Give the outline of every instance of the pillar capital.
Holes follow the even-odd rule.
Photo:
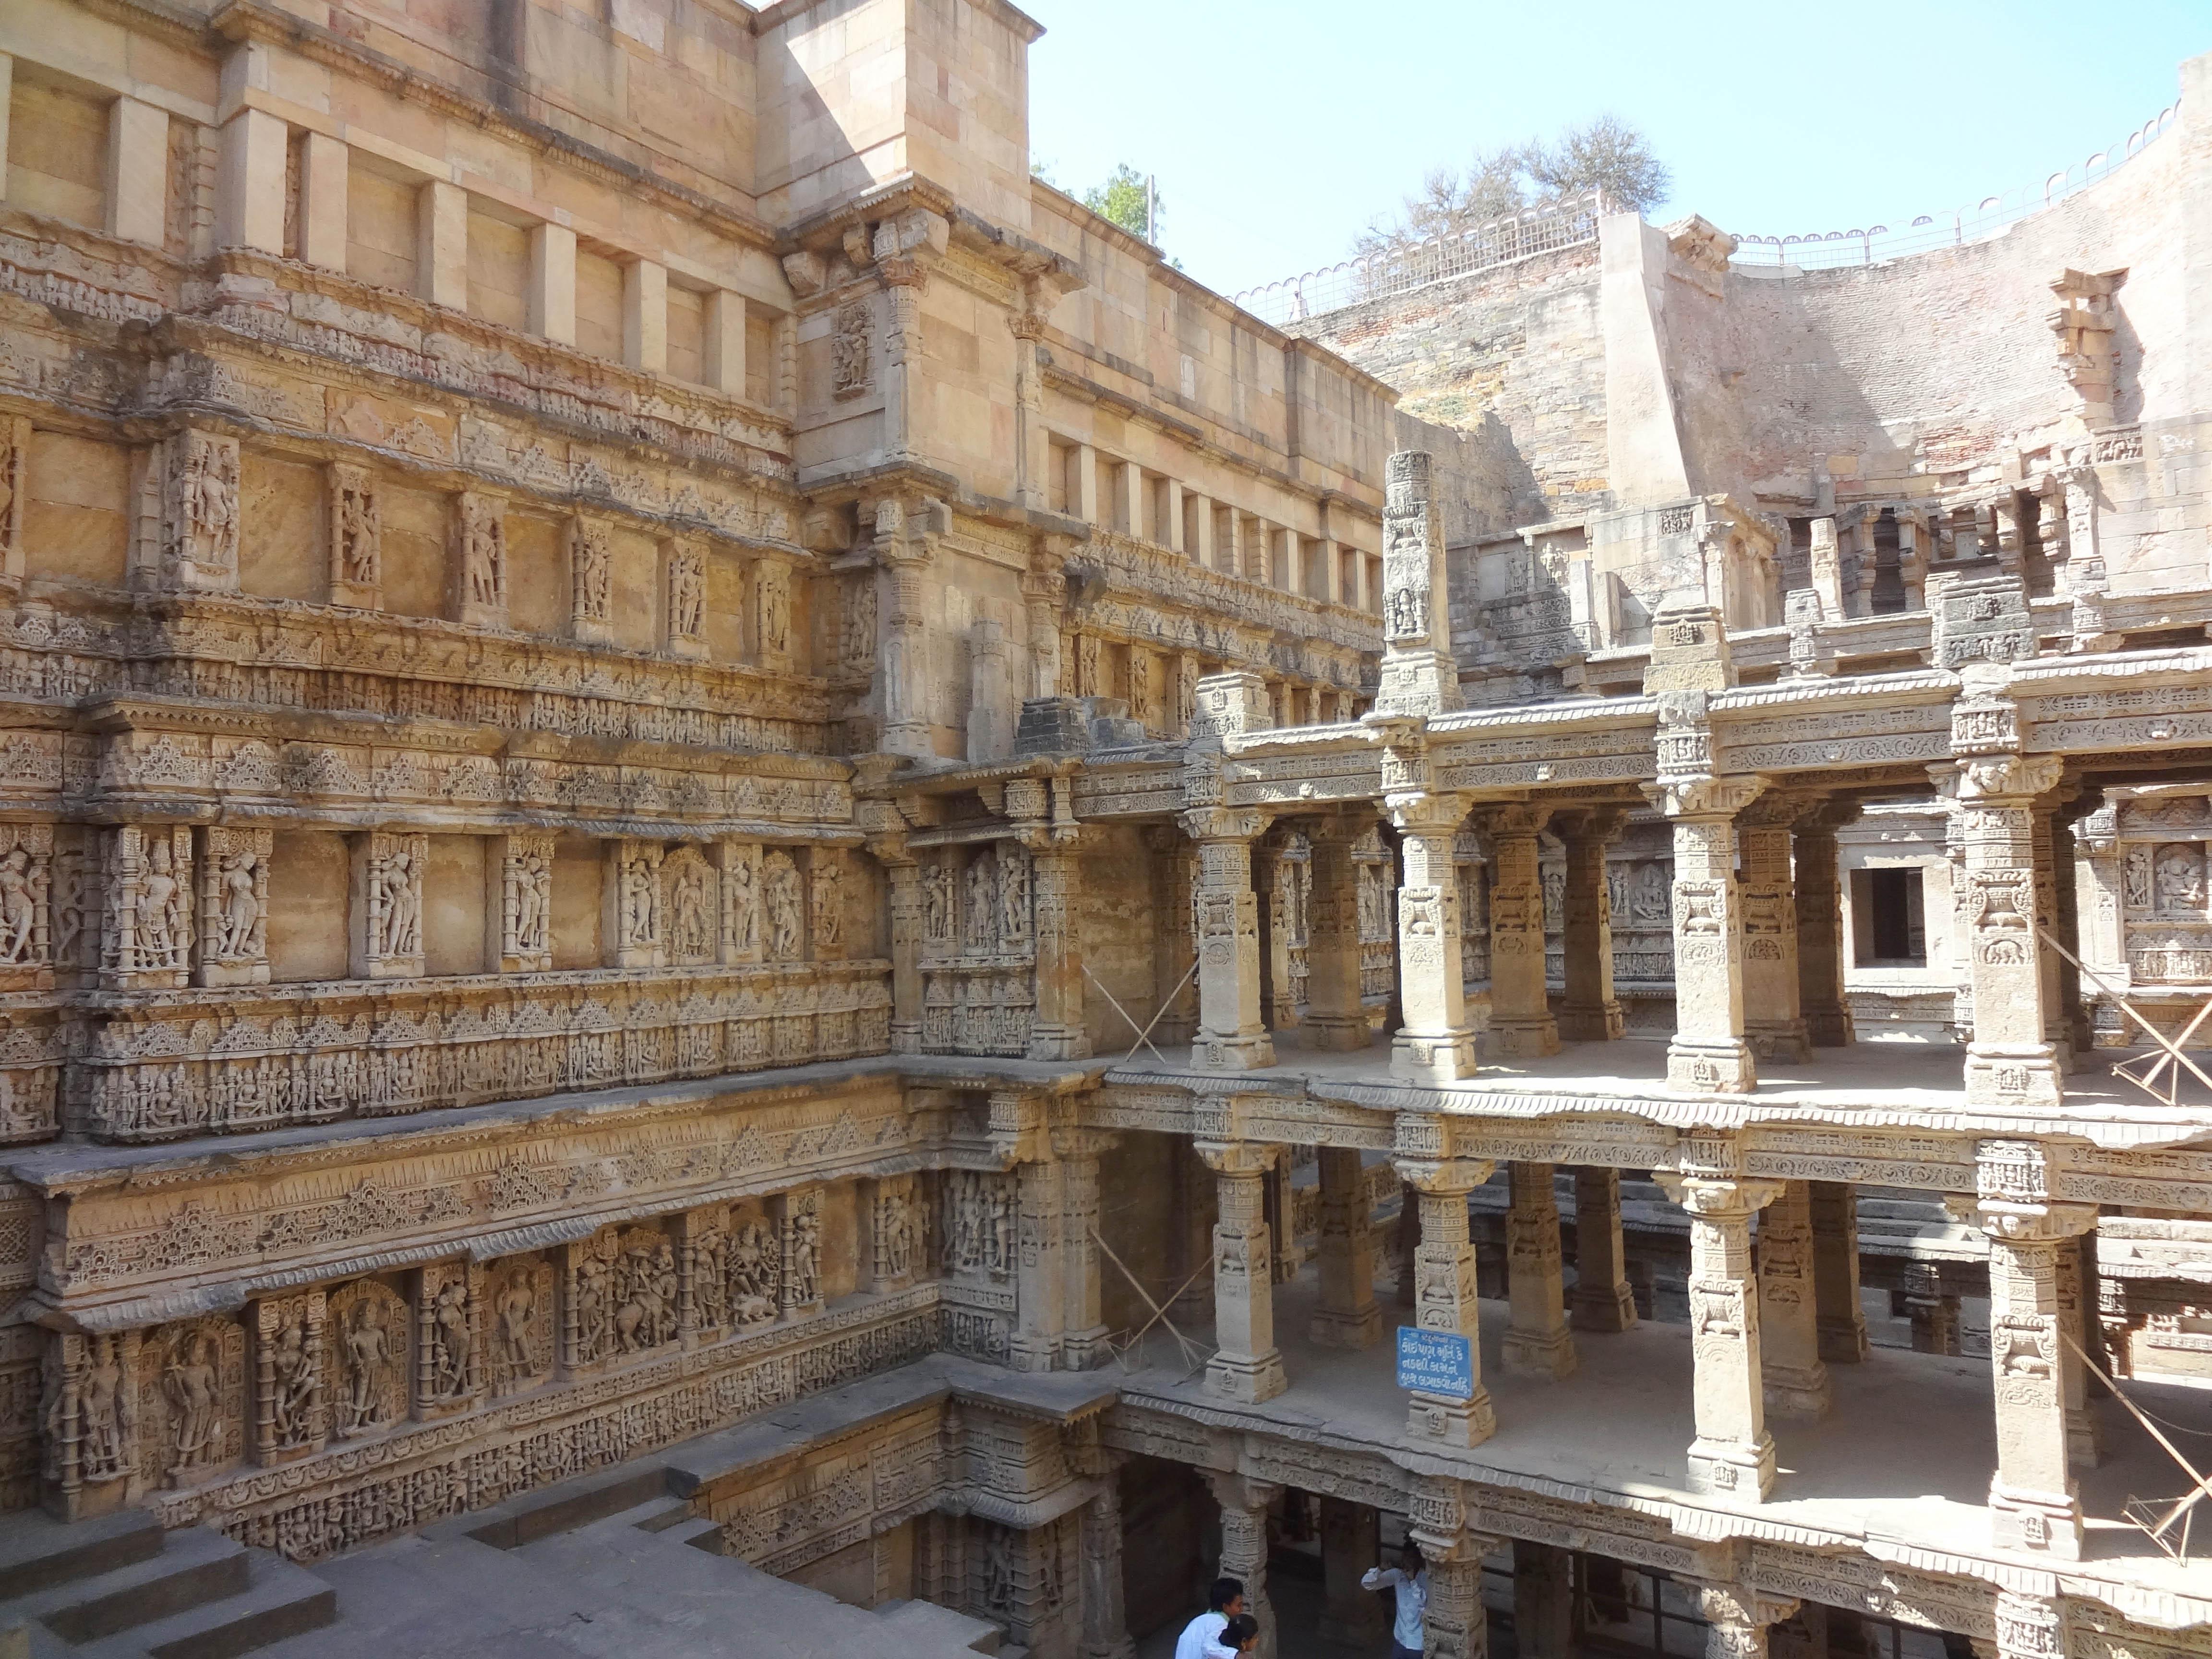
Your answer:
[[[1281,1484],[1262,1480],[1238,1472],[1205,1470],[1202,1474],[1218,1504],[1224,1510],[1249,1513],[1267,1510],[1285,1490]]]
[[[1469,811],[1465,797],[1451,792],[1421,792],[1386,794],[1383,803],[1385,814],[1393,826],[1403,834],[1434,836],[1455,834]]]
[[[1802,1604],[1798,1598],[1780,1596],[1742,1584],[1726,1582],[1691,1580],[1701,1612],[1709,1623],[1708,1659],[1759,1659],[1767,1652],[1769,1628],[1794,1616]]]
[[[1255,810],[1209,806],[1188,808],[1178,816],[1185,835],[1195,842],[1252,842],[1266,833],[1272,821],[1270,814]]]
[[[1470,808],[1478,827],[1489,836],[1534,836],[1541,832],[1548,824],[1555,810],[1550,804],[1520,801],[1478,801]]]
[[[1455,1158],[1428,1159],[1398,1157],[1392,1162],[1401,1180],[1421,1194],[1431,1196],[1464,1195],[1488,1182],[1495,1173],[1497,1165],[1493,1160]]]
[[[1640,786],[1648,800],[1670,820],[1713,820],[1731,818],[1754,800],[1765,787],[1765,780],[1754,775],[1722,777],[1705,776],[1680,778],[1663,782]]]
[[[1259,1177],[1272,1170],[1279,1159],[1281,1148],[1273,1143],[1197,1139],[1191,1142],[1193,1149],[1211,1170],[1220,1176]]]
[[[1989,755],[1955,762],[1959,776],[1958,799],[1971,803],[2021,805],[2055,787],[2061,775],[2063,762],[2057,756]]]
[[[1616,839],[1627,823],[1628,808],[1616,804],[1565,808],[1551,813],[1551,828],[1565,839],[1592,841],[1602,846]]]
[[[1652,1176],[1674,1202],[1697,1218],[1718,1222],[1746,1221],[1781,1194],[1784,1184],[1781,1180],[1717,1177],[1655,1169]]]
[[[2050,1202],[2029,1203],[1946,1194],[1943,1203],[1954,1218],[1975,1228],[1989,1238],[2015,1245],[2056,1244],[2093,1231],[2098,1220],[2098,1206],[2091,1204]]]

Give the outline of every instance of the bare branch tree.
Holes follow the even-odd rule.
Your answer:
[[[1401,248],[1596,190],[1613,210],[1643,211],[1665,199],[1673,182],[1670,171],[1653,153],[1644,134],[1608,113],[1564,131],[1550,142],[1534,141],[1478,153],[1465,170],[1441,167],[1428,173],[1419,191],[1405,198],[1396,214],[1379,218],[1357,239],[1355,252],[1366,255]]]

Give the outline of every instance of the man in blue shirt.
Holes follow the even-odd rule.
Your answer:
[[[1409,1539],[1403,1548],[1399,1567],[1387,1569],[1378,1566],[1370,1570],[1362,1577],[1362,1588],[1371,1591],[1390,1587],[1395,1590],[1395,1611],[1393,1631],[1394,1659],[1422,1659],[1425,1638],[1425,1613],[1429,1585],[1423,1559],[1417,1545]]]

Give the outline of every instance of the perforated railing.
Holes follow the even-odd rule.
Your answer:
[[[1917,216],[1908,221],[1802,234],[1738,235],[1733,261],[1739,265],[1785,267],[1808,270],[1873,264],[1946,246],[1966,246],[1999,234],[2014,222],[2059,203],[2085,187],[2108,177],[2142,153],[2172,127],[2179,108],[2177,102],[2113,145],[2042,179],[1942,213]]]
[[[1281,327],[1352,305],[1395,295],[1596,240],[1598,220],[1604,210],[1601,197],[1592,194],[1553,206],[1506,217],[1406,247],[1389,249],[1237,293],[1231,301],[1267,321]]]

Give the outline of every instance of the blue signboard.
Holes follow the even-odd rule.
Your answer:
[[[1465,1334],[1402,1327],[1398,1328],[1397,1379],[1400,1389],[1456,1400],[1470,1400],[1475,1391],[1474,1362],[1469,1340]]]

